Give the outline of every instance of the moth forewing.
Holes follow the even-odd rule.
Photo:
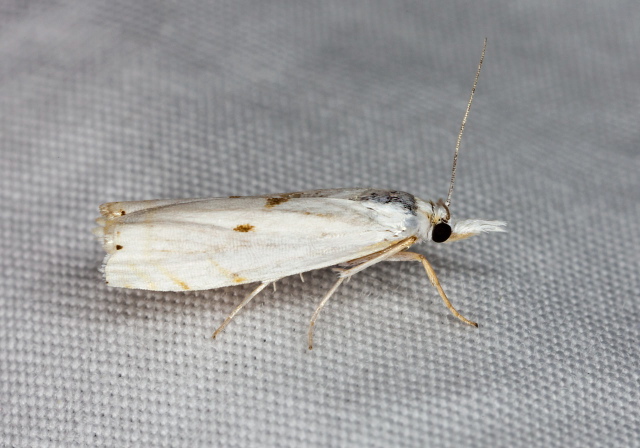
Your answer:
[[[145,208],[142,201],[130,207],[127,202],[106,204],[101,207],[102,214],[96,233],[102,236],[107,255],[104,262],[105,279],[110,286],[168,291],[209,289],[259,281],[272,281],[287,276],[334,265],[376,252],[419,232],[420,220],[415,211],[415,198],[409,195],[401,198],[391,195],[385,203],[384,193],[369,189],[303,192],[273,195],[266,197],[217,198],[170,202],[143,201],[153,206]]]

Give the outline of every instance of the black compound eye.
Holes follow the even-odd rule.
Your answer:
[[[434,226],[432,233],[432,240],[437,243],[441,243],[447,241],[451,234],[452,230],[449,224],[441,222]]]

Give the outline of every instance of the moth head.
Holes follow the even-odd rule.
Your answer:
[[[453,191],[456,175],[457,160],[463,134],[474,96],[483,62],[485,54],[487,40],[485,37],[482,53],[465,113],[462,120],[455,148],[453,160],[450,184],[446,200],[440,199],[437,203],[429,202],[431,210],[427,209],[426,215],[430,222],[430,227],[427,233],[427,237],[433,241],[438,243],[454,241],[467,238],[480,233],[496,231],[505,231],[504,227],[506,223],[498,221],[470,220],[452,220],[449,208]]]
[[[446,200],[440,199],[436,202],[422,203],[419,207],[426,217],[430,224],[426,233],[426,238],[438,243],[457,241],[485,232],[504,232],[506,223],[499,221],[491,221],[471,219],[465,220],[452,220],[449,209],[455,181],[458,155],[462,137],[477,85],[486,49],[487,39],[485,38],[482,52],[476,75],[467,106],[460,128],[455,148],[449,189]]]
[[[440,243],[447,241],[451,237],[453,230],[449,222],[451,217],[450,212],[448,207],[442,199],[439,199],[437,203],[429,202],[432,208],[432,212],[430,215],[431,228],[430,239],[435,242]]]
[[[450,211],[445,201],[441,199],[436,203],[430,202],[432,213],[428,214],[429,219],[431,223],[431,227],[429,235],[429,239],[437,243],[450,242],[461,240],[481,233],[492,232],[504,232],[506,223],[501,221],[493,221],[473,219],[460,220],[452,219]]]

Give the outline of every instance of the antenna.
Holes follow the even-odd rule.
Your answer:
[[[455,178],[458,154],[464,129],[466,124],[477,85],[481,69],[485,54],[487,42],[487,38],[485,38],[480,60],[474,82],[468,104],[461,124],[454,155],[450,185],[446,201],[445,202],[446,206],[449,207],[451,202],[451,196],[452,196]]]

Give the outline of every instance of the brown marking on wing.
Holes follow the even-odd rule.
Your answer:
[[[240,198],[243,196],[230,196],[227,198],[233,198],[231,199]]]
[[[115,202],[111,202],[109,203],[100,204],[99,208],[101,215],[108,218],[113,218],[126,215],[126,211],[118,207],[119,203]]]
[[[233,229],[234,231],[241,232],[248,232],[254,230],[255,228],[253,225],[249,224],[241,224],[243,225],[239,225]]]
[[[186,282],[182,280],[171,272],[171,271],[166,268],[160,263],[152,263],[152,266],[164,275],[174,283],[184,290],[189,290],[191,289]],[[148,289],[155,290],[158,288],[152,282],[148,282],[150,286]]]
[[[265,206],[268,208],[270,208],[280,204],[286,202],[291,199],[299,198],[303,197],[303,193],[297,192],[291,193],[285,193],[268,197]]]
[[[316,213],[307,211],[303,211],[299,213],[301,213],[308,216],[314,216],[324,218],[332,218],[336,215],[332,213]]]
[[[232,275],[233,282],[236,283],[242,283],[246,281],[247,279],[243,277],[240,277],[238,274],[234,273]]]
[[[185,290],[189,290],[191,289],[186,282],[177,277],[169,272],[168,270],[162,268],[162,272],[172,281],[176,284],[182,289]]]
[[[115,214],[113,210],[111,208],[113,203],[104,203],[99,206],[99,208],[101,215],[107,217],[114,216]]]
[[[265,207],[270,208],[275,207],[275,206],[288,201],[290,199],[286,197],[273,197],[271,198],[267,198],[266,202]]]
[[[171,279],[177,284],[184,290],[189,290],[190,288],[185,282],[180,280],[181,279],[173,278]]]
[[[227,278],[232,282],[238,284],[246,282],[248,280],[245,278],[240,276],[239,274],[231,272],[230,270],[222,266],[214,260],[208,257],[208,261],[220,272]]]
[[[123,247],[122,245],[117,245],[115,246],[116,250],[120,250],[124,248]]]

